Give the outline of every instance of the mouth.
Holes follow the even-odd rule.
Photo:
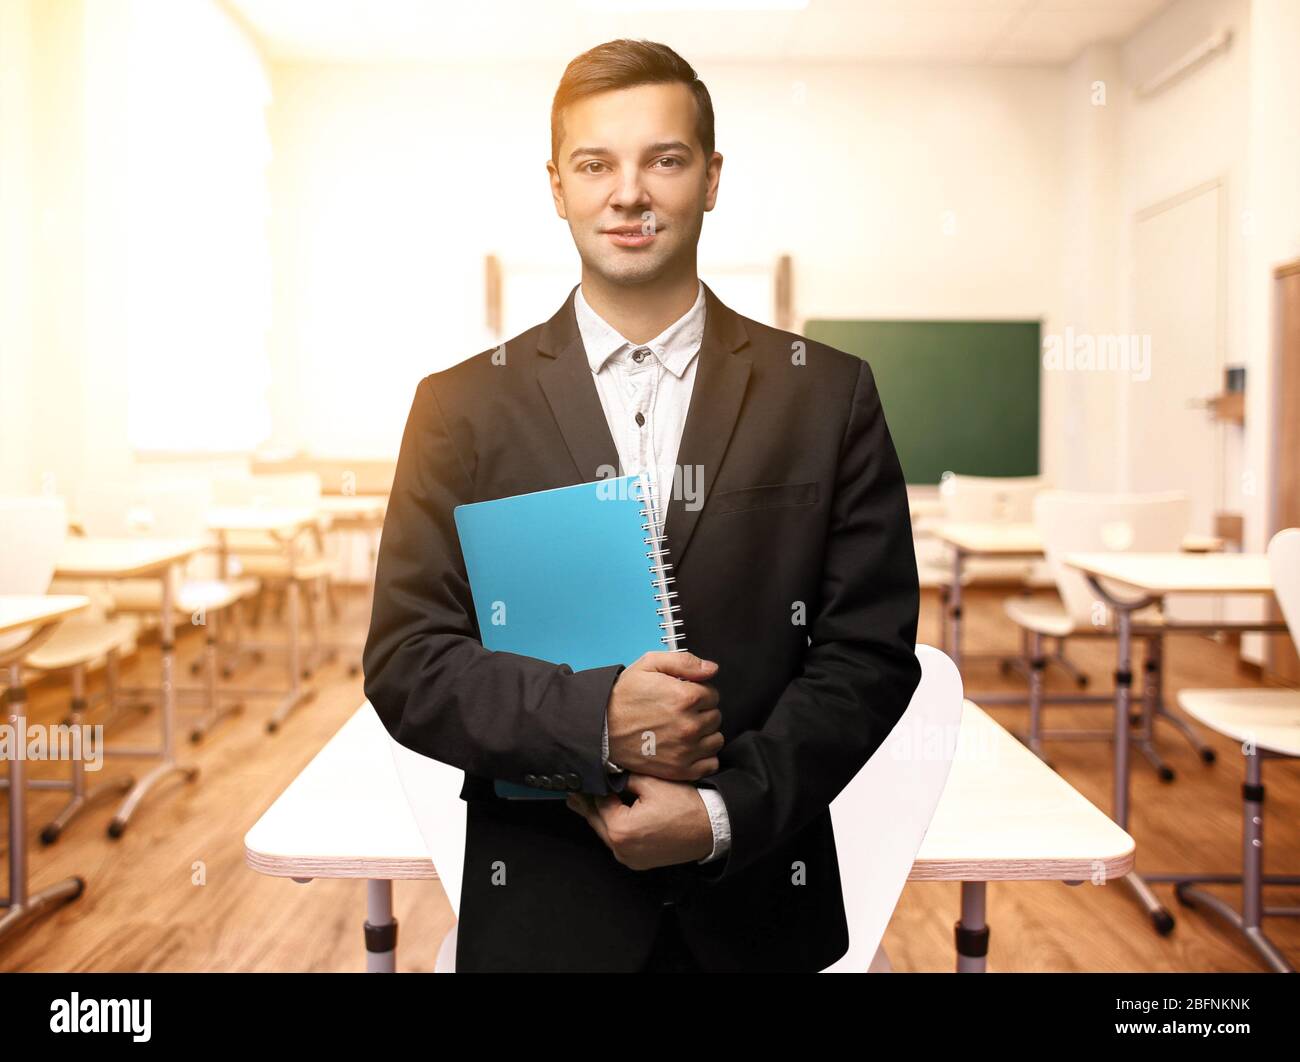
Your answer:
[[[616,246],[632,248],[648,246],[655,239],[657,232],[645,233],[639,225],[628,225],[605,230],[604,235]]]

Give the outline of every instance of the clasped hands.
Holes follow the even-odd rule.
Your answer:
[[[612,689],[607,709],[610,760],[630,773],[625,788],[636,800],[626,806],[619,795],[568,794],[567,805],[586,819],[619,862],[635,871],[705,859],[713,849],[712,828],[704,802],[693,782],[719,770],[718,752],[724,744],[717,690],[706,682],[717,673],[718,665],[687,652],[649,652],[621,672]]]

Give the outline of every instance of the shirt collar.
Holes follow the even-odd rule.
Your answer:
[[[700,346],[703,337],[706,306],[703,283],[699,282],[697,298],[690,310],[653,339],[643,344],[633,344],[621,335],[592,309],[585,299],[580,284],[575,294],[574,309],[590,368],[596,374],[610,358],[621,351],[647,347],[678,379],[683,375]]]

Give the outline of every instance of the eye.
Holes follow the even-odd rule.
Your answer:
[[[604,163],[597,160],[591,160],[580,168],[582,172],[589,173],[595,172],[590,169],[591,166],[604,166]]]
[[[671,162],[675,164],[671,168],[681,168],[681,160],[673,156],[665,156],[658,160],[660,162]]]

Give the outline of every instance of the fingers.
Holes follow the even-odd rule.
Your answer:
[[[692,765],[691,772],[691,780],[697,780],[717,773],[720,769],[720,763],[718,757],[708,757],[697,761]]]
[[[718,666],[717,662],[704,660],[689,652],[676,652],[662,651],[643,654],[638,662],[645,670],[654,671],[681,679],[700,682],[717,674]]]
[[[588,823],[610,850],[614,851],[605,822],[592,798],[585,794],[571,794],[566,795],[566,802],[570,808],[587,819]]]

